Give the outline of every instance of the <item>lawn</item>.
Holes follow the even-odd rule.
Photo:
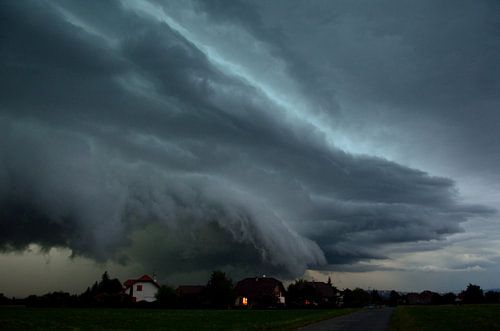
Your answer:
[[[407,331],[418,330],[479,330],[483,331],[490,330],[500,330],[500,305],[470,305],[454,306],[447,305],[443,306],[399,306],[396,310],[392,317],[390,331],[396,331],[403,330]]]
[[[354,311],[354,309],[314,310],[152,310],[130,309],[57,309],[29,308],[0,308],[0,330],[137,330],[277,330],[289,330],[318,321],[346,314]]]

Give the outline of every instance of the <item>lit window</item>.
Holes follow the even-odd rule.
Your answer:
[[[141,285],[137,285],[136,287],[136,291],[142,291],[142,287],[144,286]]]
[[[247,297],[243,297],[242,300],[242,304],[243,306],[247,306],[248,305],[248,301]]]

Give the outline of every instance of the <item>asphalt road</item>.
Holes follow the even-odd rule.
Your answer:
[[[385,307],[381,308],[367,309],[350,314],[306,326],[298,329],[300,331],[366,331],[385,331],[388,329],[390,318],[393,312],[394,308]]]

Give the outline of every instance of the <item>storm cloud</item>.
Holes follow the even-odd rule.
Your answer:
[[[390,5],[353,7],[345,2],[315,3],[306,16],[298,7],[280,3],[214,2],[153,2],[3,1],[0,5],[0,247],[5,251],[26,249],[32,242],[44,247],[68,247],[75,254],[101,261],[111,260],[126,264],[132,260],[168,273],[230,268],[246,273],[266,272],[289,277],[300,276],[307,268],[331,270],[366,260],[387,259],[390,245],[444,241],[447,236],[465,231],[461,224],[470,219],[495,215],[493,208],[463,200],[452,178],[436,175],[382,156],[349,149],[342,137],[355,126],[372,137],[368,122],[403,123],[403,128],[424,125],[431,115],[438,122],[451,117],[452,137],[472,136],[471,128],[459,130],[466,122],[491,128],[476,138],[484,150],[471,150],[471,155],[487,153],[499,119],[489,108],[479,108],[485,115],[479,119],[465,110],[486,103],[498,105],[498,41],[486,38],[476,41],[473,34],[489,22],[470,19],[477,30],[463,31],[451,17],[449,31],[439,29],[438,18],[429,13],[430,29],[441,32],[430,40],[420,29],[420,22],[404,22],[398,14],[410,15],[403,5],[390,6],[395,13],[378,13]],[[441,39],[459,48],[463,40],[449,40],[447,32],[470,38],[473,48],[496,46],[467,68],[473,80],[461,80],[459,66],[473,57],[460,47],[452,60],[440,57],[449,50]],[[353,101],[353,117],[346,115],[347,98],[360,93],[365,99]],[[498,154],[474,159],[480,165],[498,164]],[[393,56],[405,61],[392,63],[382,59]],[[418,5],[414,20],[428,7]],[[388,110],[380,115],[375,109],[386,104]],[[493,6],[484,4],[478,10],[482,12]],[[434,58],[419,54],[432,51]],[[489,32],[498,32],[498,22]],[[425,77],[420,68],[434,76]],[[283,7],[288,15],[278,14]]]

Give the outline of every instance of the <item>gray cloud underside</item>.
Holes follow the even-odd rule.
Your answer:
[[[399,1],[385,0],[374,3],[370,1],[318,1],[306,4],[294,1],[279,1],[263,2],[217,0],[213,1],[195,1],[200,11],[205,12],[215,21],[241,26],[269,45],[273,52],[285,60],[290,73],[308,95],[314,96],[319,111],[327,112],[331,127],[348,134],[356,141],[370,144],[370,140],[388,146],[374,146],[375,150],[384,152],[393,149],[408,159],[418,158],[420,163],[439,163],[449,171],[448,162],[461,173],[470,172],[499,180],[497,169],[500,165],[498,138],[500,95],[500,41],[499,2],[486,0],[472,3],[468,1],[443,1],[438,4],[431,0],[417,1]]]
[[[112,259],[124,262],[135,259],[148,266],[165,265],[171,272],[228,267],[249,271],[262,270],[283,275],[300,275],[306,268],[351,263],[365,259],[385,258],[377,249],[389,244],[432,240],[461,231],[460,224],[471,217],[491,215],[492,209],[462,203],[452,180],[438,177],[379,158],[350,154],[333,146],[322,131],[290,113],[288,109],[276,103],[251,82],[217,65],[203,51],[168,24],[134,11],[118,2],[100,2],[81,4],[66,1],[58,3],[4,1],[0,5],[1,63],[0,71],[0,247],[5,250],[22,250],[30,243],[71,248],[75,254],[102,260]],[[289,62],[289,76],[305,80],[307,67],[294,71],[301,57],[276,42],[272,54]],[[265,31],[257,31],[256,21],[242,24],[257,38],[264,40]],[[314,99],[321,103],[326,102],[317,88]]]

